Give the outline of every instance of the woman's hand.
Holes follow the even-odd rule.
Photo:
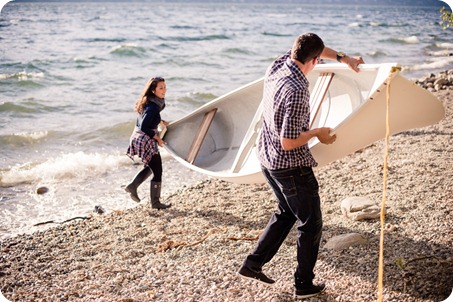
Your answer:
[[[166,144],[165,141],[164,141],[157,135],[156,134],[153,138],[156,140],[160,148],[161,147],[162,147]]]

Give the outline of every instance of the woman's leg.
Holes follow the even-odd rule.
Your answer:
[[[146,165],[141,171],[137,173],[131,183],[127,185],[125,189],[130,195],[131,199],[137,202],[140,202],[140,198],[138,197],[137,190],[140,185],[150,176],[152,172],[150,168]]]
[[[151,181],[150,192],[150,196],[151,204],[152,208],[165,209],[171,206],[171,205],[162,204],[160,201],[161,192],[162,172],[162,162],[161,157],[159,153],[152,156],[149,166],[153,172],[154,175]]]

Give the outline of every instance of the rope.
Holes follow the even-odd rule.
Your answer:
[[[386,189],[387,185],[388,163],[388,152],[389,146],[390,126],[389,116],[390,102],[390,83],[392,79],[392,74],[397,71],[402,69],[399,67],[392,67],[391,71],[388,77],[386,93],[386,128],[385,145],[384,156],[383,179],[383,190],[381,206],[380,217],[381,226],[380,237],[379,263],[378,272],[378,302],[383,302],[383,285],[384,263],[384,244],[385,222],[385,217],[386,197],[387,191]]]

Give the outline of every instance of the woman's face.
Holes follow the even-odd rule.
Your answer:
[[[158,81],[156,88],[153,92],[158,98],[165,98],[165,95],[167,90],[166,85],[164,81],[160,81],[159,83]]]

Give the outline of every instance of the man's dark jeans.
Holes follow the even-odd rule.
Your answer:
[[[302,167],[279,170],[269,170],[263,167],[261,168],[268,182],[272,188],[278,200],[278,208],[271,217],[266,228],[260,238],[254,251],[245,260],[244,265],[252,269],[261,270],[262,266],[272,259],[289,233],[296,221],[298,222],[297,255],[298,265],[295,274],[295,286],[298,287],[311,284],[314,277],[313,269],[317,260],[322,230],[322,216],[320,206],[320,200],[318,190],[318,183],[311,167]]]

